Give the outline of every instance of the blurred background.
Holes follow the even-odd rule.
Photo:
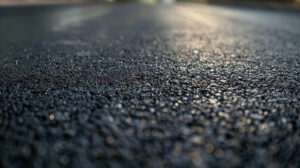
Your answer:
[[[154,3],[163,1],[164,2],[184,1],[194,2],[209,3],[260,3],[277,4],[281,4],[283,3],[293,5],[298,5],[300,4],[300,0],[0,0],[0,4],[18,4],[37,3],[65,3],[65,2],[69,3],[88,2],[139,2]]]

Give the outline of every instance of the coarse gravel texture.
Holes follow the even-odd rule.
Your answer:
[[[300,166],[300,28],[299,13],[290,13],[286,11],[276,11],[184,4],[169,6],[160,5],[156,6],[129,4],[101,5],[84,6],[88,9],[108,10],[104,14],[74,19],[51,29],[45,29],[45,33],[31,38],[29,30],[34,27],[40,32],[38,25],[26,24],[24,38],[33,39],[28,42],[10,42],[11,49],[0,57],[0,167],[131,167],[284,167],[295,168]],[[71,12],[84,7],[77,5],[46,12],[36,11],[35,16],[9,16],[28,20],[28,23],[35,23],[41,19],[58,17],[61,10],[71,13],[70,18],[75,18],[82,15]],[[14,23],[14,19],[8,20],[5,24]]]

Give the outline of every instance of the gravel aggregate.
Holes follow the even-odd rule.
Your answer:
[[[29,42],[12,42],[10,50],[0,56],[0,167],[161,167],[284,167],[295,168],[300,166],[300,31],[299,13],[294,13],[252,9],[245,9],[185,4],[170,6],[154,6],[130,4],[104,5],[98,8],[108,8],[111,12],[86,20],[78,25],[69,25],[58,30],[48,29],[46,34],[36,36]],[[38,20],[50,17],[61,10],[43,13],[35,18],[23,16]],[[82,6],[74,6],[65,10],[78,9]],[[273,20],[267,20],[273,15]]]

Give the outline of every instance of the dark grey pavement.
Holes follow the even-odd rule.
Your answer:
[[[58,167],[62,166],[79,167],[246,167],[284,167],[295,168],[300,167],[300,13],[283,10],[252,9],[202,5],[197,4],[157,5],[127,4],[91,4],[87,5],[63,5],[7,7],[0,7],[0,163],[0,167]]]

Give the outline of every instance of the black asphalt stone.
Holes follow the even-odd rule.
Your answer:
[[[2,7],[0,14],[1,38],[0,85],[0,167],[158,167],[284,167],[295,168],[300,166],[300,28],[299,12],[222,7],[193,4],[161,5],[123,4],[110,4],[96,5],[67,5],[15,7]]]

